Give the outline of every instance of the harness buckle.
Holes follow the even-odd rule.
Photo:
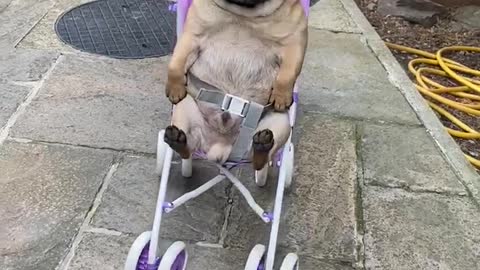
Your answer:
[[[223,111],[228,111],[228,112],[242,117],[242,118],[246,117],[250,103],[250,101],[241,98],[228,94],[227,93],[224,97],[221,107]]]

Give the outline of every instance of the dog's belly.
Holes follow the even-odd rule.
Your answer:
[[[190,72],[202,80],[226,92],[260,104],[266,105],[279,67],[280,62],[273,43],[259,40],[253,36],[250,32],[238,26],[226,26],[223,30],[202,40],[198,57],[191,67]]]
[[[192,64],[188,72],[193,74],[201,80],[225,92],[263,105],[267,105],[271,90],[279,68],[280,62],[274,45],[257,39],[248,31],[239,26],[227,26],[221,31],[202,40],[198,56]],[[207,105],[201,102],[196,102],[201,117],[195,117],[195,127],[188,135],[195,143],[190,147],[206,152],[209,159],[225,161],[232,149],[232,145],[238,135],[239,126],[241,121],[238,117],[234,116],[227,118],[222,117],[222,112],[219,108],[215,109],[211,105]],[[187,87],[190,93],[195,97],[196,87],[192,85]]]

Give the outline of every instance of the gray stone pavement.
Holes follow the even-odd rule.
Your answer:
[[[168,123],[170,106],[163,94],[167,58],[143,60],[116,60],[79,52],[57,41],[52,24],[60,13],[85,1],[76,0],[0,0],[0,270],[121,269],[130,246],[136,236],[151,227],[158,182],[153,173],[156,133]],[[479,183],[468,185],[441,150],[448,148],[433,139],[416,113],[422,110],[412,107],[392,81],[385,64],[370,45],[378,41],[361,26],[364,21],[350,0],[320,0],[311,10],[308,53],[300,81],[301,97],[300,114],[295,132],[296,160],[294,184],[286,196],[279,245],[279,259],[288,252],[299,252],[302,270],[346,269],[480,269],[480,205],[473,189]],[[176,240],[187,241],[190,254],[189,270],[221,270],[242,269],[249,251],[255,244],[267,242],[268,227],[258,220],[235,189],[226,182],[174,212],[165,219],[161,248]],[[199,185],[216,172],[204,161],[195,164],[193,179],[185,180],[179,175],[179,164],[175,162],[168,196],[172,198]],[[254,187],[251,170],[244,169],[236,171],[262,205],[271,207],[275,183],[274,179],[263,189]]]

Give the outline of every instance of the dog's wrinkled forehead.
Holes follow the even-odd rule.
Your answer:
[[[226,2],[237,5],[242,7],[249,8],[254,8],[261,4],[265,3],[266,2],[270,0],[225,0]]]

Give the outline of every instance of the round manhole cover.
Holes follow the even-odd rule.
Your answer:
[[[176,13],[169,11],[167,0],[102,0],[84,4],[66,12],[56,22],[55,29],[61,40],[79,50],[108,56],[116,58],[137,58],[158,57],[167,55],[173,51],[176,35]]]

